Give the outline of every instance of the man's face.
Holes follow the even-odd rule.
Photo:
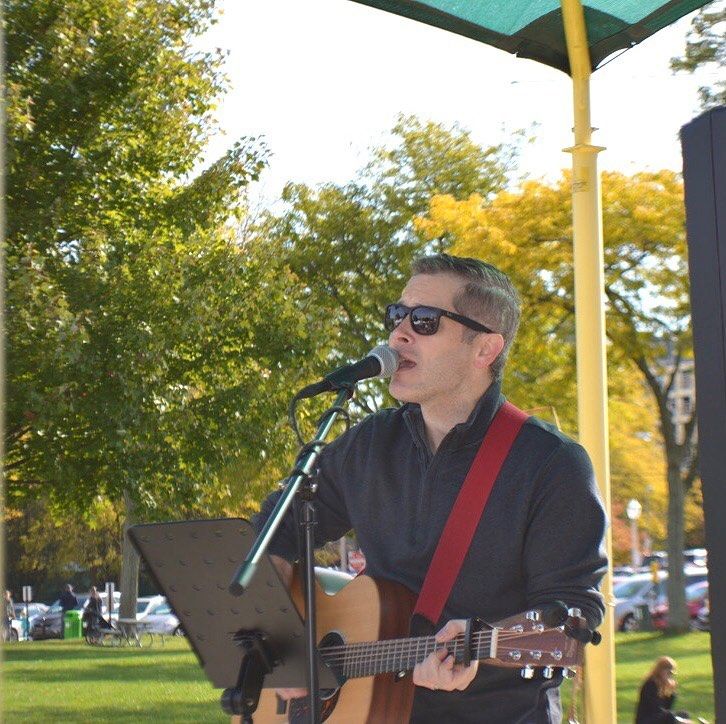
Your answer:
[[[453,320],[441,317],[437,332],[432,335],[421,335],[413,332],[408,315],[389,335],[389,345],[400,354],[400,366],[392,376],[389,389],[392,396],[402,402],[415,402],[423,406],[456,404],[477,399],[481,394],[485,379],[481,368],[475,367],[476,345],[467,344],[464,340],[465,327]],[[428,305],[455,312],[453,302],[455,297],[463,285],[462,281],[453,274],[418,274],[411,278],[402,292],[400,302],[407,306]]]

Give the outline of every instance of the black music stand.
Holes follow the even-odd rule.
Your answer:
[[[245,558],[257,535],[252,525],[244,519],[213,519],[138,525],[129,528],[128,535],[157,585],[164,593],[178,618],[201,665],[214,687],[225,689],[221,703],[227,713],[240,714],[249,722],[258,702],[260,688],[305,687],[306,658],[304,623],[267,554],[262,557],[256,575],[240,597],[229,592],[229,582]],[[333,689],[340,685],[333,673],[318,656],[319,687]]]

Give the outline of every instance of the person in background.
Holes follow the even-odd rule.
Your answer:
[[[74,609],[78,606],[78,600],[74,594],[71,584],[66,584],[64,591],[61,593],[59,601],[62,609],[61,632],[61,637],[65,639],[65,615],[67,611]]]
[[[15,611],[11,591],[7,590],[6,589],[4,597],[4,609],[3,624],[4,632],[3,630],[4,637],[9,637],[12,621],[15,617]]]
[[[635,724],[671,724],[675,722],[688,723],[692,722],[687,712],[683,711],[673,713],[672,709],[676,696],[676,663],[671,657],[663,656],[658,659],[642,685],[635,717]],[[705,721],[699,718],[699,722]]]
[[[99,628],[103,614],[103,603],[100,595],[96,587],[92,585],[89,598],[84,614],[84,618],[89,629]]]

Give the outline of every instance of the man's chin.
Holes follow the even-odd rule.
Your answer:
[[[392,380],[389,385],[389,393],[398,401],[402,403],[413,403],[418,402],[417,396],[414,390],[404,385],[398,383],[394,380]]]

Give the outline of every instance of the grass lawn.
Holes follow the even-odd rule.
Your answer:
[[[638,692],[642,681],[657,657],[665,655],[675,659],[678,666],[677,677],[680,686],[677,693],[676,708],[688,711],[692,717],[700,716],[714,723],[714,691],[710,650],[710,634],[702,632],[694,632],[673,636],[650,632],[637,632],[616,635],[616,665],[618,722],[633,721]]]
[[[219,692],[208,683],[185,639],[167,639],[166,645],[143,649],[132,648],[114,649],[88,646],[84,642],[66,641],[25,642],[3,646],[3,720],[8,723],[61,721],[68,722],[228,722],[219,705]],[[659,633],[640,633],[618,634],[616,640],[618,722],[632,722],[636,699],[642,678],[659,655],[670,655],[678,661],[680,686],[678,706],[714,722],[714,703],[709,634],[695,632],[678,636],[665,636]],[[565,695],[571,684],[565,683]]]
[[[230,722],[219,706],[220,691],[213,689],[205,677],[185,638],[167,639],[165,645],[142,649],[132,647],[118,648],[92,647],[81,641],[53,641],[23,642],[4,646],[3,683],[3,715],[0,719],[8,724],[16,722],[134,722]]]

